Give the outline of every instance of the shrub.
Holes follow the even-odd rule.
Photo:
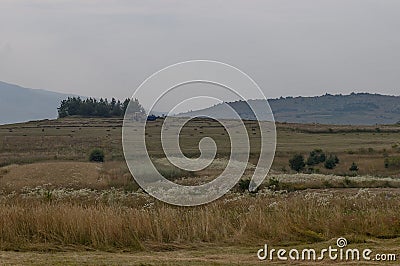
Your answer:
[[[304,156],[300,154],[296,154],[289,160],[289,164],[291,169],[297,171],[295,172],[299,172],[304,169],[305,165],[304,158]]]
[[[350,171],[355,172],[359,170],[359,169],[356,163],[354,161],[349,169]]]
[[[316,165],[320,163],[325,162],[326,158],[326,156],[322,149],[316,149],[311,152],[307,160],[307,165],[312,166],[312,165]]]
[[[105,156],[103,150],[98,148],[93,149],[90,153],[89,157],[89,161],[94,162],[104,162],[104,158]]]
[[[324,165],[326,169],[334,169],[339,162],[339,158],[335,155],[330,155],[328,159],[327,158]]]
[[[336,165],[333,160],[328,159],[325,163],[324,166],[326,169],[333,169]]]
[[[250,183],[251,182],[250,179],[241,179],[238,183],[239,188],[240,192],[243,192],[248,191]]]
[[[281,189],[281,186],[279,180],[273,177],[271,177],[268,182],[268,189],[272,190],[273,191],[277,191]]]
[[[339,159],[336,155],[333,155],[333,156],[335,163],[335,164],[339,164],[340,160]]]

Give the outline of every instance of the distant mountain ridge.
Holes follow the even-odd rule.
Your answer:
[[[0,81],[0,124],[4,124],[22,122],[33,120],[48,119],[52,119],[57,117],[57,108],[62,100],[72,95],[59,93],[38,89],[25,88],[20,86]]]
[[[298,123],[314,123],[327,124],[350,125],[394,124],[400,122],[400,96],[394,96],[365,93],[353,93],[349,95],[336,95],[326,94],[322,96],[308,97],[288,97],[268,100],[274,115],[275,121],[281,122]],[[58,93],[45,90],[25,88],[20,86],[0,81],[0,124],[4,124],[22,122],[33,120],[48,119],[53,119],[57,117],[57,110],[62,100],[76,95]],[[220,114],[226,111],[226,105],[220,104],[204,109],[177,115],[180,116],[193,116],[195,115],[204,116]],[[238,102],[227,103],[239,113],[242,118],[247,119],[254,119],[254,115],[251,112],[247,103],[238,101]],[[251,104],[265,109],[265,102],[262,100],[250,100]]]
[[[268,100],[274,115],[275,121],[281,122],[298,123],[314,123],[327,124],[350,125],[394,124],[400,122],[400,96],[394,96],[365,93],[353,93],[349,95],[336,95],[326,94],[322,96],[308,97],[288,97]],[[197,116],[220,115],[225,109],[223,104],[219,104],[208,108],[177,115],[180,116]],[[246,102],[240,101],[227,103],[244,119],[253,119],[255,118]],[[265,106],[262,100],[249,100],[252,106]]]

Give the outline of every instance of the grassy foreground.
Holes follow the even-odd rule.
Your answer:
[[[175,207],[161,203],[142,193],[113,190],[97,191],[85,189],[77,190],[44,190],[36,189],[17,194],[3,195],[0,199],[0,250],[63,250],[69,247],[75,247],[80,249],[115,250],[143,250],[149,247],[163,249],[169,245],[185,247],[202,243],[237,245],[261,245],[266,241],[272,244],[291,244],[314,243],[328,240],[338,236],[344,236],[354,243],[364,243],[368,238],[385,239],[392,239],[400,236],[400,189],[345,189],[304,191],[292,193],[277,193],[265,190],[253,196],[239,193],[232,193],[211,204],[196,208]]]
[[[364,127],[278,124],[278,141],[277,154],[270,174],[257,194],[249,194],[238,186],[222,198],[210,204],[194,208],[175,207],[157,201],[139,189],[133,182],[124,162],[121,147],[121,121],[114,119],[66,119],[0,126],[0,251],[0,264],[69,265],[248,265],[272,263],[258,261],[256,251],[267,243],[276,247],[312,247],[321,248],[334,243],[337,237],[346,237],[352,247],[367,247],[379,252],[400,254],[400,189],[399,168],[384,168],[384,158],[399,156],[400,126]],[[227,150],[224,144],[211,168],[194,174],[169,169],[162,157],[156,136],[161,124],[157,122],[149,125],[150,153],[161,169],[178,183],[196,184],[208,181],[221,171],[226,163]],[[287,166],[289,158],[295,153],[306,154],[315,148],[321,148],[328,153],[336,153],[342,161],[335,169],[329,170],[317,165],[319,174],[294,174]],[[197,121],[183,129],[182,143],[188,153],[197,154],[198,138],[208,135],[217,139],[217,143],[224,143],[226,136],[211,122]],[[87,163],[89,150],[98,146],[106,151],[106,163]],[[251,143],[258,144],[259,133],[250,122]],[[348,169],[354,160],[359,166],[358,176],[350,176]],[[253,167],[257,157],[257,145],[252,147],[249,169]],[[245,179],[251,176],[251,169],[245,172]]]
[[[86,189],[77,190],[36,188],[17,194],[9,194],[0,196],[0,250],[0,264],[35,265],[57,265],[249,265],[264,263],[257,259],[257,250],[267,244],[275,247],[320,249],[335,245],[335,240],[340,236],[345,237],[352,248],[368,248],[376,252],[400,254],[400,189],[343,189],[305,190],[288,194],[266,190],[252,196],[248,194],[232,193],[213,203],[199,208],[182,208],[163,204],[142,193],[129,193],[119,190],[108,190],[98,191]],[[310,261],[302,261],[303,265],[310,265]],[[348,265],[341,261],[338,265]]]

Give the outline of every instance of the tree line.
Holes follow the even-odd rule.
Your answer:
[[[113,98],[112,98],[110,102],[107,98],[98,100],[94,98],[81,99],[80,97],[68,97],[68,99],[62,100],[60,105],[58,108],[58,114],[59,118],[71,116],[99,117],[123,117],[130,103],[130,112],[137,112],[145,114],[145,111],[137,99],[132,100],[130,99],[126,99],[122,102]]]

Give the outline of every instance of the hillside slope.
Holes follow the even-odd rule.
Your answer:
[[[48,119],[57,118],[57,108],[59,105],[61,100],[73,95],[64,94],[42,90],[36,89],[31,89],[3,82],[0,81],[0,124],[4,124],[28,121],[31,120]]]
[[[349,95],[333,95],[327,94],[322,96],[310,97],[291,97],[268,100],[274,115],[276,121],[282,122],[301,123],[314,123],[327,124],[350,125],[394,124],[400,121],[400,96],[391,96],[375,94],[361,93],[356,94],[354,93]],[[225,107],[221,104],[208,108],[178,115],[180,116],[194,116],[199,115],[203,116],[210,115],[224,117],[223,114]],[[227,103],[232,107],[245,119],[255,119],[245,101],[239,102]],[[263,106],[263,100],[250,100],[255,107],[259,106]]]

